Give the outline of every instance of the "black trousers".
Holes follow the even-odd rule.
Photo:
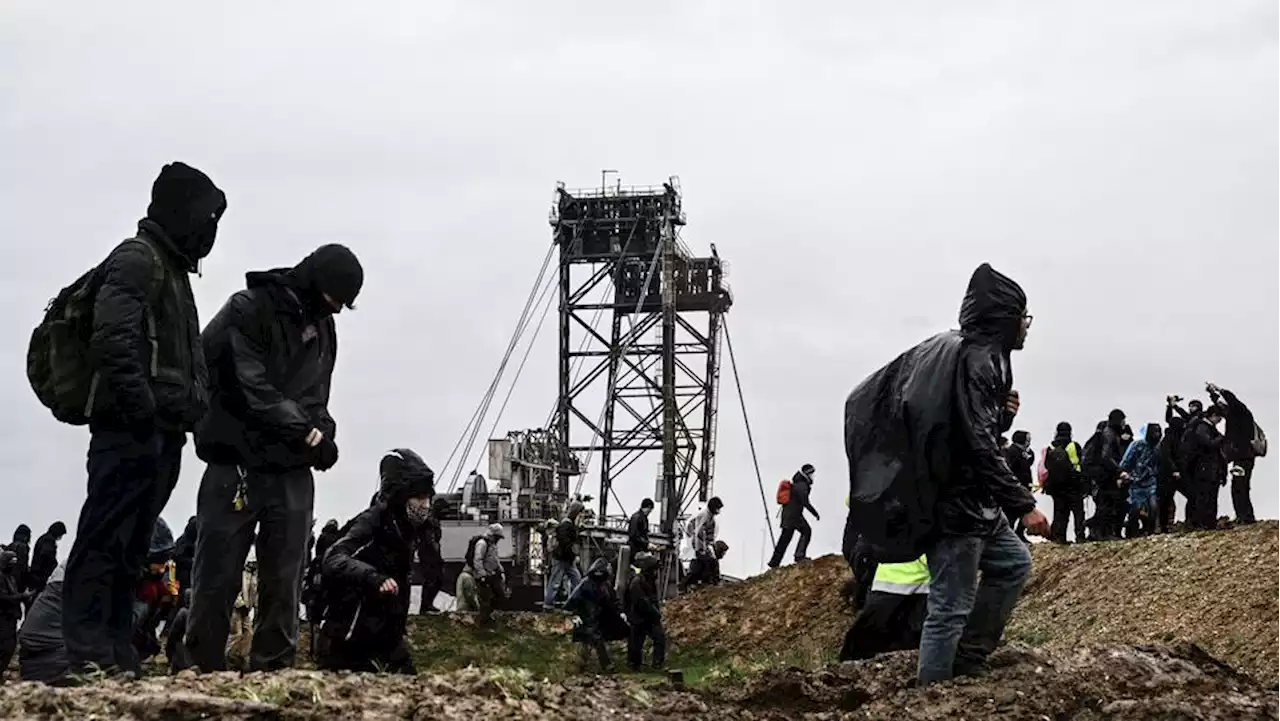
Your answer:
[[[1,619],[0,624],[0,680],[3,680],[18,644],[17,625],[17,619]]]
[[[300,590],[313,514],[314,482],[310,468],[276,473],[245,470],[243,480],[236,466],[209,465],[202,479],[197,505],[200,529],[193,569],[193,593],[186,643],[192,661],[203,671],[226,670],[226,647],[235,600],[240,591],[245,560],[256,535],[256,555],[258,566],[258,599],[249,659],[251,670],[274,670],[294,665],[298,641]],[[246,491],[247,506],[236,511],[234,501],[242,480]]]
[[[68,660],[74,672],[92,666],[140,671],[140,663],[132,645],[133,605],[136,584],[147,554],[153,528],[178,479],[185,436],[180,433],[158,432],[138,433],[97,429],[92,432],[87,458],[88,492],[79,517],[76,538],[67,558],[63,587],[62,622]]]
[[[422,564],[423,579],[422,592],[420,603],[419,614],[424,615],[434,611],[434,600],[443,587],[443,561],[432,558]]]
[[[1243,476],[1233,476],[1231,482],[1231,493],[1237,524],[1255,523],[1256,519],[1250,495],[1251,487],[1251,480],[1256,460],[1251,458],[1246,461],[1238,461],[1235,465],[1245,471]]]
[[[918,649],[927,608],[928,594],[899,595],[880,591],[871,591],[845,638],[840,657],[841,661],[864,659],[892,651]]]
[[[1056,495],[1051,497],[1053,502],[1053,517],[1051,525],[1050,539],[1056,542],[1067,543],[1067,529],[1070,522],[1074,521],[1074,537],[1076,542],[1083,542],[1086,538],[1084,500],[1083,496],[1071,494],[1069,495]]]
[[[371,673],[382,672],[412,675],[417,672],[402,636],[379,643],[363,643],[347,641],[340,638],[332,638],[327,635],[318,642],[317,659],[317,666],[323,670],[340,671],[367,672]]]
[[[1211,530],[1217,528],[1218,502],[1220,483],[1214,479],[1201,479],[1195,478],[1188,482],[1189,501],[1187,518],[1188,524],[1191,528],[1201,530]]]
[[[652,639],[652,653],[653,667],[657,669],[663,668],[665,664],[666,638],[661,618],[649,623],[633,623],[630,628],[630,633],[628,645],[628,664],[631,669],[638,671],[643,664],[644,646],[646,639]]]
[[[795,561],[799,562],[805,559],[812,532],[811,526],[803,517],[796,521],[784,523],[769,564],[770,567],[776,567],[780,565],[795,533],[799,532],[799,539],[795,552]]]

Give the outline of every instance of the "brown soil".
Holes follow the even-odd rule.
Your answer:
[[[877,660],[828,667],[822,670],[774,669],[719,692],[675,691],[663,684],[635,677],[602,678],[582,676],[557,683],[537,679],[526,671],[472,669],[407,677],[291,671],[268,675],[230,673],[151,678],[132,682],[104,681],[77,689],[53,689],[34,684],[9,684],[0,689],[0,716],[9,719],[134,719],[140,721],[311,719],[592,719],[892,719],[906,721],[1052,719],[1092,720],[1221,719],[1277,719],[1276,694],[1217,662],[1193,645],[1174,648],[1115,646],[1059,652],[1021,647],[1003,649],[994,656],[990,675],[924,689],[913,688],[914,652],[893,654]]]
[[[1102,643],[1194,642],[1220,659],[1266,683],[1275,684],[1278,674],[1278,625],[1280,586],[1277,573],[1278,527],[1274,520],[1227,530],[1164,535],[1130,541],[1063,546],[1035,544],[1035,571],[1011,622],[1006,638],[1056,648]]]
[[[673,600],[664,607],[664,625],[674,645],[701,647],[707,651],[735,655],[775,654],[796,663],[833,660],[852,621],[852,610],[840,593],[851,573],[842,557],[832,555],[773,570],[742,583],[702,589]]]

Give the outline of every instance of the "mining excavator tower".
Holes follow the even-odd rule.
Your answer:
[[[447,495],[457,506],[458,521],[446,521],[445,557],[454,579],[468,537],[489,522],[501,522],[510,530],[500,549],[508,563],[515,607],[537,606],[544,565],[540,528],[546,519],[561,517],[570,498],[589,496],[596,503],[582,526],[588,540],[583,567],[595,556],[604,556],[625,568],[627,512],[617,490],[627,487],[634,502],[650,494],[657,505],[650,543],[664,555],[669,583],[674,581],[676,529],[696,505],[713,496],[722,321],[732,302],[725,266],[712,244],[709,257],[695,257],[678,235],[686,222],[677,178],[661,185],[570,190],[558,183],[550,219],[558,270],[558,391],[550,425],[544,429],[521,431],[489,441],[489,479],[470,477],[461,494]],[[587,480],[595,480],[590,495],[582,489]]]

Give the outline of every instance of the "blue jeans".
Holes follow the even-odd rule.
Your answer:
[[[1030,574],[1032,563],[1026,544],[1020,541],[1002,518],[998,532],[990,537],[949,536],[941,538],[927,554],[931,578],[927,609],[920,645],[918,683],[922,685],[951,679],[955,673],[963,673],[980,668],[998,644],[1021,591]]]
[[[543,608],[548,609],[552,608],[561,585],[567,581],[570,585],[568,590],[570,594],[582,579],[582,575],[573,561],[552,560],[547,579],[544,584],[544,601]]]

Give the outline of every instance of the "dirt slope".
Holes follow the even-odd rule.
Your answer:
[[[1276,683],[1278,668],[1278,559],[1277,522],[1270,521],[1229,530],[1166,535],[1129,541],[1066,547],[1038,543],[1035,549],[1035,573],[1011,622],[1007,638],[1058,648],[1070,648],[1083,644],[1194,641],[1215,657],[1265,682]]]
[[[710,652],[749,656],[775,654],[793,663],[804,665],[833,660],[852,620],[851,610],[839,593],[850,574],[847,564],[840,556],[826,556],[800,564],[782,567],[738,584],[703,589],[671,601],[664,608],[664,625],[675,646],[696,646]]]

